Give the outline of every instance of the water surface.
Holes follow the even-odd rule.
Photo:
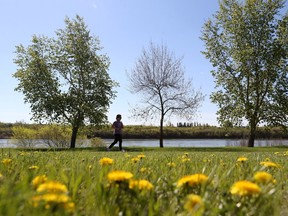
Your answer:
[[[164,139],[164,147],[215,147],[238,146],[245,146],[245,143],[247,143],[247,140],[227,139]],[[123,139],[123,147],[127,146],[128,147],[159,147],[159,139]],[[255,140],[255,147],[273,146],[277,146],[282,145],[288,146],[288,140]],[[0,139],[0,148],[15,147],[15,140],[7,139]],[[113,139],[104,139],[105,143],[108,145],[113,142]],[[118,144],[114,145],[118,147]],[[77,147],[77,142],[76,145]]]

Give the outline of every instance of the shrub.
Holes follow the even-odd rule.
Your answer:
[[[98,137],[95,137],[89,140],[89,145],[88,143],[89,147],[105,147],[106,145],[106,144],[103,139],[102,139]]]
[[[24,147],[24,148],[28,147],[30,148],[35,146],[37,137],[37,131],[33,129],[27,128],[23,126],[15,126],[12,128],[13,134],[13,142],[16,146],[20,147]]]
[[[39,126],[34,128],[30,127],[27,127],[27,125],[21,125],[12,127],[14,142],[13,142],[16,146],[25,148],[28,147],[34,147],[38,144],[41,144],[47,147],[54,148],[70,148],[70,143],[72,131],[71,127],[60,125],[52,124],[50,125]],[[79,131],[77,138],[77,146],[83,146],[85,142],[86,136]]]
[[[46,125],[40,128],[38,134],[39,139],[41,139],[48,147],[67,148],[69,147],[70,143],[71,132],[71,128],[65,126],[61,126],[53,124],[51,125]]]

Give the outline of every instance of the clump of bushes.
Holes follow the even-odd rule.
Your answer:
[[[64,148],[68,148],[70,144],[71,135],[72,131],[70,127],[65,126],[53,125],[46,125],[38,129],[38,136],[41,141],[47,146],[49,147]]]
[[[102,139],[98,137],[93,137],[95,138],[91,138],[89,141],[89,147],[106,147],[106,144],[103,139]]]
[[[61,148],[70,148],[70,141],[72,132],[72,128],[64,125],[50,124],[52,125],[46,125],[35,127],[27,127],[24,125],[19,125],[12,127],[13,136],[14,144],[18,147],[28,148],[37,147]],[[86,142],[86,136],[80,132],[77,136],[77,146],[83,146]]]
[[[33,129],[24,127],[22,126],[16,126],[12,128],[13,134],[14,139],[13,140],[15,145],[19,147],[30,148],[35,146],[36,145],[37,135],[37,131]]]

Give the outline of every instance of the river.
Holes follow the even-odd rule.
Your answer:
[[[164,148],[165,147],[217,147],[236,146],[243,146],[243,144],[248,141],[243,140],[229,139],[167,139],[163,141]],[[123,140],[123,146],[134,147],[132,146],[139,147],[158,147],[159,145],[159,140],[155,139],[125,139],[127,140]],[[288,140],[255,140],[255,147],[264,146],[273,146],[278,145],[276,146],[283,145],[288,146]],[[106,143],[110,143],[114,140],[105,140]]]
[[[228,139],[164,139],[164,147],[216,147],[237,146],[245,146],[246,140]],[[125,139],[122,144],[124,148],[127,147],[159,147],[159,140],[155,139]],[[255,140],[254,146],[257,147],[274,146],[278,146],[283,145],[288,146],[288,140]],[[16,147],[12,140],[8,139],[0,139],[0,148],[7,148],[12,147],[12,148]],[[103,139],[108,146],[113,140],[111,139]],[[77,147],[77,142],[76,145]]]

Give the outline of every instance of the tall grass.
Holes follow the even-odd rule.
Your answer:
[[[170,148],[160,149],[156,148],[130,149],[125,153],[116,151],[106,152],[103,148],[67,150],[40,150],[0,149],[0,215],[157,215],[284,215],[288,215],[287,202],[288,193],[287,186],[288,163],[287,162],[288,152],[286,148],[265,148],[245,149],[231,148],[214,149],[180,148]],[[41,184],[44,188],[45,183],[50,182],[53,187],[48,190],[39,190]],[[255,176],[256,172],[261,172],[263,181]],[[244,184],[238,186],[233,183],[244,180]],[[233,184],[236,188],[236,192],[231,191]],[[113,174],[114,170],[123,171],[119,173]],[[250,183],[259,189],[250,188]],[[42,183],[38,177],[45,177]],[[59,183],[62,189],[57,190]],[[40,183],[36,186],[35,179]]]

